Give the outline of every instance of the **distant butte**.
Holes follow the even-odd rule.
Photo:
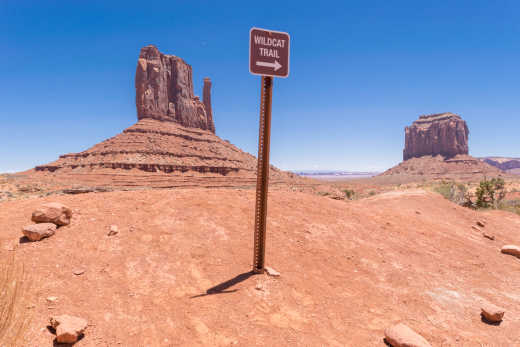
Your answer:
[[[152,44],[141,49],[137,65],[135,80],[136,94],[137,123],[126,129],[122,133],[97,144],[82,152],[61,155],[58,160],[48,164],[38,166],[26,173],[37,175],[39,180],[57,182],[63,186],[112,187],[132,188],[137,187],[217,186],[255,185],[256,180],[256,157],[241,150],[227,141],[216,136],[211,103],[211,79],[204,78],[203,101],[193,94],[192,67],[179,57],[163,54]],[[273,182],[297,179],[297,175],[279,170],[271,165],[271,178]]]
[[[439,155],[449,158],[459,154],[468,155],[468,141],[469,131],[465,121],[458,115],[448,112],[439,114],[423,115],[410,126],[405,128],[405,147],[403,153],[403,160],[407,160],[414,157],[420,157],[428,155],[434,156]]]
[[[382,176],[399,175],[420,176],[433,178],[438,177],[468,178],[475,175],[479,176],[486,175],[493,176],[500,175],[502,171],[484,162],[469,155],[468,141],[469,131],[467,124],[460,116],[449,112],[421,116],[409,126],[405,128],[405,147],[403,151],[403,162],[383,173]]]

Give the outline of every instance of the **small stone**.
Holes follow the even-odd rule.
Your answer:
[[[483,303],[481,306],[481,316],[486,320],[492,323],[496,323],[502,321],[505,311],[504,309],[490,303]]]
[[[506,245],[502,247],[501,252],[505,254],[512,255],[517,257],[520,258],[520,247],[519,247],[515,245]]]
[[[46,298],[47,301],[51,303],[53,303],[57,301],[58,299],[58,298],[54,296],[50,296]]]
[[[400,323],[385,330],[385,340],[394,347],[431,347],[427,340],[404,324]]]
[[[56,229],[56,225],[52,223],[42,223],[38,224],[27,225],[21,229],[23,233],[29,240],[34,241],[38,241],[43,238],[51,236],[55,233]]]
[[[472,225],[472,229],[473,229],[479,232],[482,230],[476,226]]]
[[[56,341],[59,343],[75,343],[78,339],[80,335],[82,335],[87,327],[87,321],[81,318],[68,315],[62,315],[58,316],[54,316],[50,317],[50,321],[51,325],[56,331]]]
[[[491,240],[495,240],[495,236],[485,232],[484,231],[483,235],[486,239],[487,238]]]
[[[418,211],[415,211],[416,214],[421,215],[421,212],[417,210]]]
[[[85,269],[79,268],[78,269],[74,269],[73,272],[74,275],[82,275],[85,271]]]
[[[118,234],[119,232],[117,225],[112,225],[111,224],[110,229],[107,235],[110,236],[112,236]]]
[[[266,272],[269,276],[278,277],[280,276],[280,273],[274,269],[270,267],[265,266],[267,267],[264,268]]]
[[[256,283],[255,289],[260,291],[264,289],[263,288],[261,284],[259,282],[257,285]]]
[[[485,223],[484,222],[479,220],[479,221],[476,222],[477,225],[481,227],[485,227]]]
[[[43,205],[32,213],[32,221],[39,223],[53,223],[57,225],[57,226],[61,226],[70,224],[70,220],[72,216],[72,210],[68,207],[60,203],[53,202],[55,203],[48,203]]]

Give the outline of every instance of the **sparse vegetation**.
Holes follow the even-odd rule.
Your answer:
[[[465,184],[452,182],[453,181],[442,181],[438,186],[434,187],[434,191],[442,195],[447,199],[451,201],[460,205],[466,204],[469,198],[467,186]]]
[[[520,215],[520,199],[510,200],[504,200],[506,195],[505,183],[502,178],[495,178],[491,179],[485,179],[481,181],[476,189],[473,195],[467,185],[448,181],[444,181],[432,189],[442,195],[447,199],[462,206],[475,209],[498,209],[512,212]]]
[[[345,195],[347,199],[353,199],[355,195],[355,191],[351,189],[344,189],[342,190]]]
[[[515,213],[520,215],[520,199],[516,199],[514,200],[504,200],[498,203],[497,207],[498,209],[507,211]]]
[[[24,345],[23,340],[24,335],[29,326],[30,318],[29,309],[25,304],[25,295],[28,289],[27,282],[27,277],[24,271],[23,265],[16,263],[14,253],[10,251],[10,255],[0,260],[0,346],[20,346]]]
[[[476,197],[477,199],[475,204],[477,208],[497,208],[500,203],[504,198],[506,193],[505,188],[505,181],[501,178],[494,178],[490,180],[485,179],[481,181],[479,186],[476,191]]]

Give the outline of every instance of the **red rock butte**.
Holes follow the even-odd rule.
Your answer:
[[[449,112],[429,115],[423,115],[410,126],[405,128],[405,147],[403,151],[403,160],[407,160],[414,157],[420,157],[428,155],[441,155],[445,157],[453,157],[459,154],[468,154],[468,139],[469,131],[465,121],[458,115]]]
[[[469,155],[468,141],[469,131],[467,124],[460,116],[451,112],[441,113],[421,116],[408,127],[405,127],[405,147],[403,151],[403,162],[396,166],[386,171],[381,175],[406,175],[430,177],[462,178],[466,179],[483,175],[494,176],[502,174],[502,171]]]
[[[58,160],[48,164],[38,166],[28,172],[45,182],[45,177],[66,186],[74,185],[79,186],[164,187],[187,186],[230,186],[255,184],[257,159],[252,155],[241,150],[227,141],[216,136],[211,103],[211,82],[209,78],[204,78],[203,101],[193,94],[192,67],[177,56],[161,54],[155,46],[149,45],[141,49],[138,61],[135,79],[137,116],[138,122],[121,133],[98,144],[82,152],[61,155]],[[273,184],[279,180],[296,179],[296,175],[279,170],[271,165],[271,177]]]

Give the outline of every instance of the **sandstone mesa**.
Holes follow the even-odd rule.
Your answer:
[[[469,155],[468,139],[469,131],[467,124],[460,116],[449,112],[420,116],[418,120],[414,121],[411,126],[405,127],[405,146],[403,152],[403,162],[396,166],[384,172],[382,176],[395,175],[408,175],[436,177],[464,177],[468,178],[487,175],[494,176],[502,174],[501,170]]]

